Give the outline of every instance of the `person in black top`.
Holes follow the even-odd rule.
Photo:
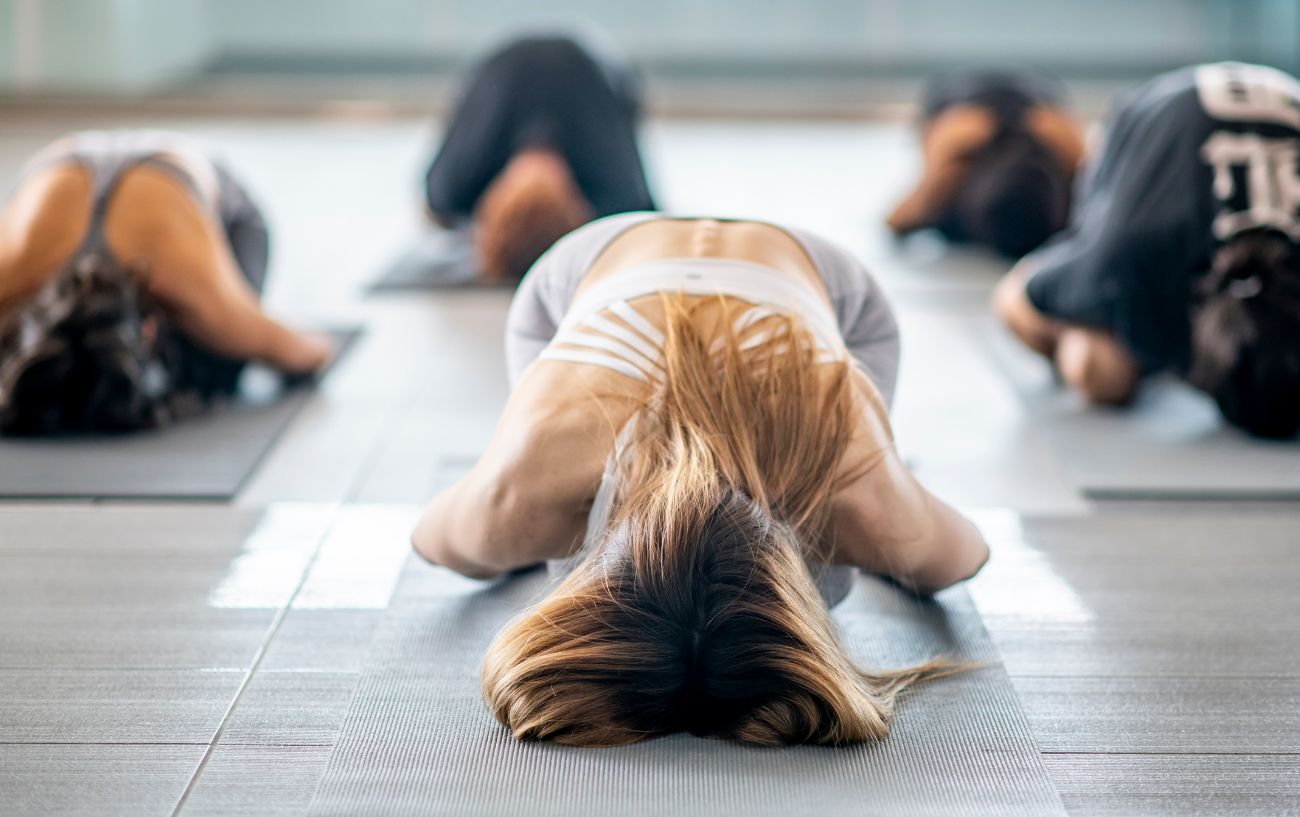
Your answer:
[[[986,70],[956,72],[929,85],[922,106],[921,133],[923,171],[920,181],[887,218],[888,227],[899,236],[932,227],[952,242],[980,244],[1015,259],[1036,248],[1067,223],[1071,184],[1083,152],[1082,128],[1066,108],[1061,88],[1047,78],[1025,70]]]
[[[1260,436],[1289,437],[1300,428],[1300,176],[1300,81],[1273,69],[1234,62],[1192,67],[1159,76],[1118,97],[1101,149],[1080,182],[1070,228],[1053,242],[1025,258],[1001,284],[994,298],[995,308],[1023,342],[1053,359],[1065,382],[1097,402],[1126,403],[1144,375],[1171,371],[1212,396],[1228,421]]]
[[[529,36],[515,39],[490,55],[473,71],[454,110],[442,144],[426,174],[426,201],[430,215],[442,226],[457,228],[471,226],[481,275],[491,281],[516,281],[556,239],[591,219],[622,212],[655,209],[636,140],[641,93],[635,71],[614,56],[568,36]]]

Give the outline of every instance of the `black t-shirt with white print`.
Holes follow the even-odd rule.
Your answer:
[[[1271,227],[1300,242],[1300,81],[1272,68],[1235,63],[1220,63],[1187,68],[1156,77],[1118,97],[1100,149],[1078,184],[1071,226],[1053,242],[1029,256],[1028,298],[1042,313],[1067,321],[1108,329],[1132,352],[1144,372],[1187,369],[1190,345],[1190,313],[1195,281],[1206,272],[1216,248],[1245,230]]]

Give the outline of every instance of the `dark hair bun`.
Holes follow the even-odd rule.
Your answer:
[[[972,159],[971,168],[955,203],[956,214],[964,232],[973,240],[1009,258],[1018,258],[1037,248],[1067,225],[1073,175],[1051,151],[1026,134],[1012,133],[1002,135]]]

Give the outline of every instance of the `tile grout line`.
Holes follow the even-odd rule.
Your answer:
[[[356,503],[358,495],[365,486],[374,472],[378,464],[387,450],[387,440],[383,434],[379,434],[376,445],[370,455],[363,460],[357,469],[354,477],[345,490],[343,502]],[[396,424],[403,414],[403,405],[392,405],[385,414],[383,427],[391,427],[388,423]]]
[[[335,503],[329,522],[322,531],[311,556],[291,594],[272,621],[267,633],[259,647],[249,668],[199,762],[170,814],[171,817],[178,817],[220,742],[244,695],[249,687],[289,611],[303,587],[338,516],[339,503]]]
[[[344,502],[355,503],[358,496],[368,483],[387,450],[388,439],[381,433],[378,437],[378,443],[369,457],[365,458],[358,468],[356,474],[344,493]],[[402,395],[388,407],[381,428],[394,428],[413,406],[413,401],[417,400],[419,388],[412,384],[409,394]]]

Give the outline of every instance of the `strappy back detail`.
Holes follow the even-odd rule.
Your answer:
[[[813,289],[765,265],[735,259],[699,258],[668,258],[629,267],[599,281],[573,303],[559,329],[538,358],[601,366],[638,380],[651,381],[661,372],[664,334],[628,301],[659,292],[677,292],[688,295],[725,295],[753,304],[735,319],[731,328],[742,340],[741,350],[755,349],[772,339],[771,329],[754,328],[765,319],[786,313],[800,318],[815,338],[817,364],[842,360],[847,356],[831,308],[819,299]],[[720,349],[720,338],[713,348]]]

